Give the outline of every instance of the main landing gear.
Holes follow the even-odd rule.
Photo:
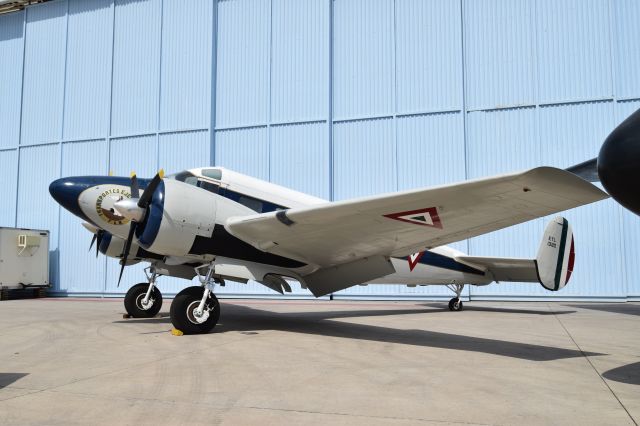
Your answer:
[[[125,296],[124,303],[126,311],[131,318],[148,318],[155,317],[159,312],[163,302],[161,293],[155,285],[156,280],[158,276],[153,266],[146,267],[144,271],[148,281],[147,283],[140,283],[131,287]]]
[[[445,286],[456,293],[456,297],[452,298],[449,302],[448,307],[449,305],[449,310],[454,311],[461,311],[463,308],[463,303],[460,299],[460,295],[464,288],[464,284],[451,283]]]
[[[220,305],[213,291],[216,282],[224,286],[224,282],[213,277],[215,265],[213,263],[195,268],[196,272],[201,283],[201,286],[192,286],[185,289],[177,294],[171,305],[170,311],[170,315],[173,326],[185,334],[200,334],[209,332],[218,322],[220,315]],[[207,269],[206,275],[202,275],[200,270],[206,267]]]

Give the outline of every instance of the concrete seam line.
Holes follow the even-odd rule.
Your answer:
[[[571,340],[586,360],[593,370],[598,376],[615,399],[624,410],[635,426],[639,425],[626,407],[613,390],[609,385],[606,380],[598,371],[595,367],[592,362],[575,340],[558,316],[554,312],[554,316]],[[549,305],[547,305],[549,308],[550,309]]]

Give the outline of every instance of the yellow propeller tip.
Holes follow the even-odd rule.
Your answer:
[[[109,170],[109,171],[108,175],[111,176],[113,176],[114,172],[113,174],[113,170]]]
[[[160,169],[158,173],[158,175],[161,177],[159,178],[164,178],[164,175],[165,173],[163,169]]]
[[[130,175],[130,177],[132,177],[136,176],[136,172],[134,171],[132,171]]]

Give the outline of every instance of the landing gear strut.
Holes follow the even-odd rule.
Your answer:
[[[463,303],[460,299],[460,296],[464,288],[464,284],[451,283],[445,286],[451,290],[456,293],[456,297],[452,298],[449,302],[448,307],[449,305],[449,310],[454,311],[461,311],[463,308]]]
[[[220,315],[220,306],[217,297],[212,293],[216,282],[224,285],[222,281],[213,277],[215,266],[212,261],[212,263],[195,268],[196,272],[201,283],[201,286],[192,286],[185,289],[178,293],[171,304],[170,315],[173,326],[185,334],[200,334],[209,332],[218,322]],[[201,275],[200,269],[207,267],[206,275]]]
[[[124,304],[126,310],[130,317],[137,318],[150,318],[156,316],[160,311],[162,304],[162,296],[160,291],[155,285],[158,275],[153,266],[146,267],[144,271],[148,281],[147,283],[139,283],[130,288],[125,297]]]

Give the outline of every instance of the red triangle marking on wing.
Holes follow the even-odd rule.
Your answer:
[[[416,225],[434,227],[439,229],[443,229],[443,227],[436,207],[429,207],[429,208],[386,214],[382,216],[396,220]],[[427,213],[430,217],[433,224],[416,220],[412,220],[411,218],[407,218],[406,216],[416,215],[421,213]]]

